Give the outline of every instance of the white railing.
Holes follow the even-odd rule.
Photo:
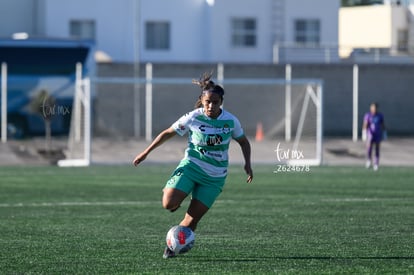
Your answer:
[[[273,64],[302,63],[325,63],[325,64],[346,62],[347,63],[414,63],[414,56],[410,54],[409,47],[401,48],[401,46],[394,45],[389,48],[363,48],[355,46],[340,46],[336,44],[312,45],[302,45],[294,43],[275,43],[273,46]]]

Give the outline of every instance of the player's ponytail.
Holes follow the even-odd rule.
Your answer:
[[[197,100],[195,104],[195,108],[199,108],[202,107],[202,103],[201,99],[204,92],[211,92],[216,93],[221,96],[221,100],[223,100],[224,90],[221,86],[217,85],[211,80],[213,72],[208,73],[206,72],[197,80],[193,79],[191,83],[195,84],[201,88],[201,93]]]

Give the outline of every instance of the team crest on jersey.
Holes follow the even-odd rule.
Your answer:
[[[185,126],[181,124],[180,125],[179,123],[178,128],[183,131],[185,130]]]
[[[222,127],[222,131],[224,134],[228,134],[230,131],[230,126],[228,124],[224,124],[223,129]]]

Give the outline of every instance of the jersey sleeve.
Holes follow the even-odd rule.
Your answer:
[[[242,137],[244,135],[244,131],[239,121],[235,116],[234,118],[234,128],[232,134],[232,138],[235,139]]]
[[[181,117],[175,122],[173,123],[171,127],[173,128],[178,135],[183,136],[187,133],[188,133],[193,116],[194,112],[189,112]]]

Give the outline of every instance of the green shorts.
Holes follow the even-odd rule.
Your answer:
[[[174,188],[182,191],[188,194],[192,193],[192,198],[197,200],[201,202],[210,209],[216,199],[222,191],[225,181],[226,177],[220,177],[218,178],[207,175],[200,167],[193,163],[188,160],[182,160],[175,170],[172,174],[170,178],[167,182],[165,188]]]

